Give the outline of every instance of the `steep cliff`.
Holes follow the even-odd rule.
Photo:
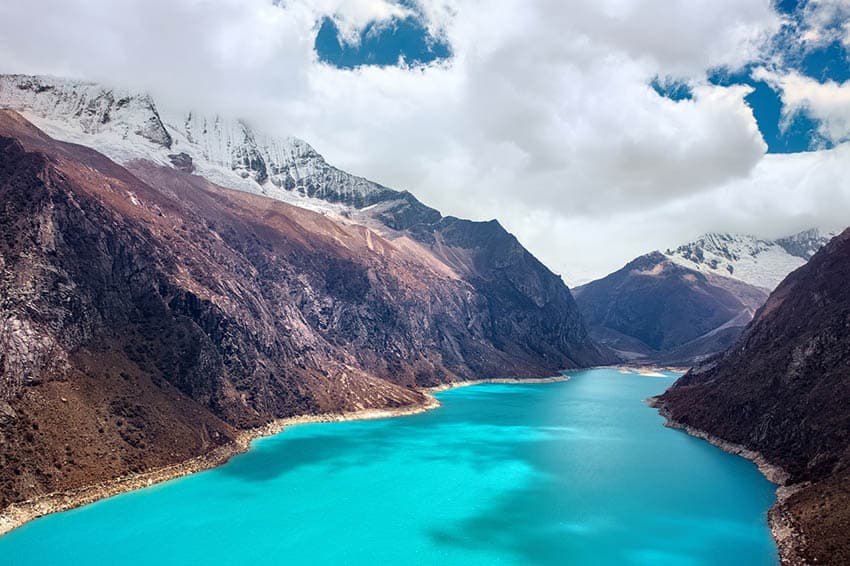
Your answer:
[[[739,339],[725,354],[687,373],[658,399],[658,405],[673,422],[698,429],[725,440],[761,453],[768,462],[782,467],[789,475],[789,483],[800,488],[782,504],[807,541],[800,550],[805,558],[823,564],[847,564],[850,558],[850,382],[850,229],[834,238],[805,265],[789,275],[772,294]]]
[[[243,121],[170,110],[161,110],[149,95],[108,86],[51,77],[0,74],[0,104],[21,112],[53,137],[89,146],[144,176],[141,161],[183,172],[194,172],[208,181],[230,188],[262,195],[321,213],[340,222],[360,224],[401,247],[412,245],[450,266],[457,276],[473,287],[486,315],[484,333],[503,349],[534,363],[544,358],[551,368],[612,362],[612,357],[600,352],[587,335],[574,300],[562,281],[528,252],[497,222],[474,222],[441,215],[408,192],[394,190],[331,166],[308,142],[292,137],[278,137],[258,130]]]

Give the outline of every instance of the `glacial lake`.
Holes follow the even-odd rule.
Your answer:
[[[663,419],[642,401],[670,386],[676,376],[650,377],[599,369],[570,373],[570,382],[529,385],[484,384],[439,393],[444,407],[424,414],[384,420],[301,425],[255,442],[251,450],[222,467],[36,520],[0,538],[0,563],[10,565],[113,564],[482,564],[562,564],[752,565],[777,563],[777,553],[766,523],[766,512],[774,500],[774,489],[749,462],[663,425]]]

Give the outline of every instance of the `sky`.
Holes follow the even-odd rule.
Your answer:
[[[815,226],[834,228],[850,223],[850,0],[422,0],[44,0],[8,0],[0,3],[0,71],[82,78],[151,92],[161,105],[246,119],[261,131],[304,138],[333,164],[396,189],[406,189],[445,214],[483,220],[496,218],[547,265],[572,285],[605,275],[643,252],[674,247],[709,231],[734,231],[771,239]]]

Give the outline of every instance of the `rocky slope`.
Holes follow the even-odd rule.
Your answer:
[[[321,213],[336,221],[361,224],[402,248],[425,248],[441,263],[449,266],[460,278],[473,287],[492,326],[493,339],[513,355],[536,358],[544,357],[551,368],[593,364],[612,359],[601,354],[588,338],[573,299],[563,282],[532,256],[497,222],[472,222],[441,215],[405,191],[393,190],[330,166],[310,145],[296,138],[279,138],[258,132],[242,121],[229,121],[219,117],[160,110],[150,96],[96,84],[46,77],[2,75],[0,79],[0,105],[18,110],[53,137],[92,147],[124,165],[146,162],[181,172],[194,172],[208,181],[239,190],[263,195]],[[517,336],[533,336],[534,340],[518,340]]]
[[[767,296],[766,291],[737,280],[687,268],[657,251],[634,260],[619,270],[604,278],[575,289],[574,293],[582,314],[594,337],[611,348],[626,361],[676,365],[687,365],[723,350],[733,342]]]
[[[805,560],[822,564],[850,564],[850,382],[850,229],[833,239],[804,266],[790,274],[771,295],[737,342],[720,357],[687,373],[656,402],[674,423],[697,429],[760,453],[769,462],[787,471],[792,495],[781,502],[778,511],[786,514],[802,536],[795,539],[795,551]]]
[[[356,222],[317,213],[260,196],[224,189],[181,169],[140,159],[121,166],[92,149],[51,139],[14,112],[1,111],[0,120],[0,506],[39,494],[182,461],[231,441],[238,430],[285,416],[419,404],[422,400],[418,387],[475,378],[550,376],[560,369],[605,361],[586,333],[569,290],[496,223],[476,223],[441,217],[410,232],[392,231],[392,239]]]

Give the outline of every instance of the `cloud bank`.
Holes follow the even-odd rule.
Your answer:
[[[781,235],[817,224],[840,224],[850,208],[846,146],[802,155],[768,155],[751,109],[744,100],[750,87],[710,85],[705,77],[712,68],[736,69],[758,61],[782,91],[787,112],[806,110],[822,120],[823,133],[839,144],[848,138],[846,84],[805,84],[775,64],[768,46],[785,22],[767,0],[585,0],[566,3],[554,0],[423,0],[401,4],[384,0],[128,0],[124,2],[31,0],[0,5],[0,71],[42,73],[84,78],[148,90],[171,106],[246,118],[265,131],[303,137],[335,165],[393,187],[409,190],[444,213],[478,219],[497,218],[549,266],[573,283],[606,274],[640,253],[676,245],[709,230],[739,230],[766,236]],[[366,67],[344,70],[319,62],[313,47],[320,19],[331,16],[347,41],[355,41],[364,25],[412,15],[420,16],[430,32],[451,44],[452,58],[424,66]],[[662,97],[649,85],[657,77],[671,77],[691,85],[693,98],[677,101]],[[807,42],[835,32],[827,15],[812,8]]]

